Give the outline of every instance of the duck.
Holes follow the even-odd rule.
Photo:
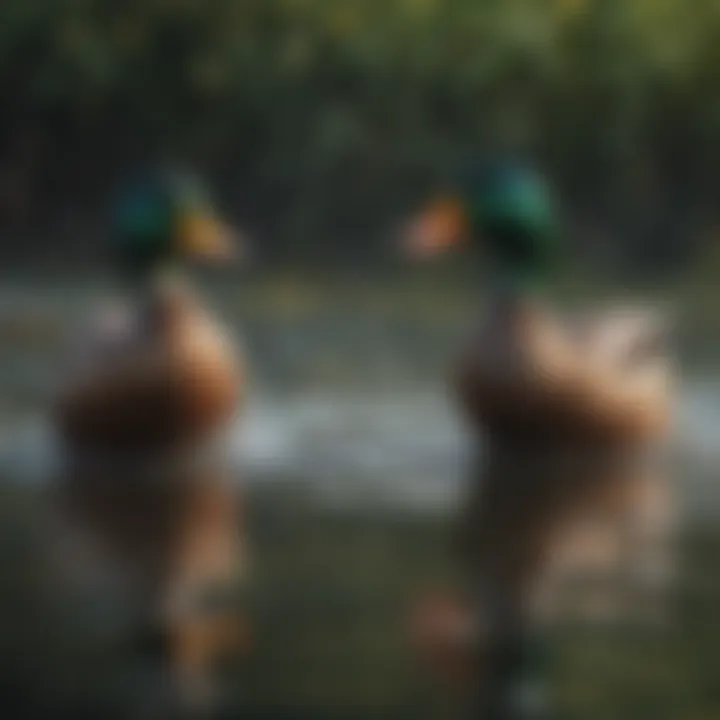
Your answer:
[[[559,259],[559,222],[550,191],[544,179],[510,162],[489,161],[472,165],[455,182],[455,193],[435,201],[408,225],[403,238],[408,252],[417,258],[429,257],[474,238],[473,250],[484,250],[493,268],[488,312],[476,328],[459,368],[456,381],[459,398],[470,417],[486,431],[521,432],[525,422],[536,434],[538,421],[547,426],[547,432],[566,439],[569,434],[632,441],[660,434],[667,422],[667,359],[654,353],[662,337],[662,324],[654,314],[640,308],[615,308],[608,313],[592,312],[573,317],[549,310],[544,291]]]
[[[61,448],[62,464],[57,486],[58,515],[64,538],[83,580],[104,584],[110,598],[121,597],[130,619],[129,642],[132,652],[174,678],[176,687],[198,699],[209,695],[211,668],[229,653],[242,650],[249,636],[249,623],[237,611],[237,586],[242,584],[246,565],[241,508],[224,448],[227,431],[242,407],[247,375],[241,351],[192,288],[184,270],[193,262],[231,263],[243,253],[244,237],[223,222],[201,180],[187,173],[163,168],[150,170],[127,184],[116,197],[112,220],[110,251],[121,290],[120,296],[95,309],[69,341],[50,415]]]
[[[579,576],[630,578],[668,576],[667,561],[674,510],[670,481],[661,458],[671,428],[674,387],[666,321],[644,308],[623,306],[581,313],[562,313],[552,306],[547,291],[561,258],[563,231],[558,205],[549,183],[538,171],[513,158],[490,158],[472,162],[447,184],[448,188],[402,227],[402,251],[415,261],[426,261],[461,245],[487,262],[490,288],[484,309],[468,338],[452,376],[453,394],[477,448],[461,513],[459,550],[466,572],[466,593],[414,614],[413,635],[416,646],[427,644],[425,656],[446,657],[455,649],[459,677],[468,677],[467,664],[476,665],[480,642],[490,654],[515,657],[515,667],[522,667],[527,641],[561,605],[562,589]],[[484,662],[484,688],[489,708],[518,678],[492,676],[492,663]],[[468,628],[465,641],[441,631],[450,626]],[[507,717],[536,717],[519,711]]]

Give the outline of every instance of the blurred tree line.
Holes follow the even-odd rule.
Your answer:
[[[635,271],[674,266],[713,233],[720,150],[720,2],[713,0],[121,0],[4,0],[0,5],[0,225],[3,256],[59,258],[87,257],[102,226],[106,193],[124,173],[151,157],[182,158],[210,175],[227,209],[261,239],[265,255],[284,261],[371,262],[387,252],[384,235],[402,213],[464,153],[485,148],[515,147],[540,160],[564,192],[573,228],[587,254]]]

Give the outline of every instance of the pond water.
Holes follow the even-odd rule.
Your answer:
[[[411,393],[378,393],[371,390],[299,395],[251,395],[242,417],[238,418],[229,435],[229,451],[242,483],[297,482],[316,492],[325,502],[391,504],[410,509],[443,509],[454,502],[462,483],[469,442],[443,389],[424,388]],[[687,384],[677,414],[674,440],[669,459],[677,472],[681,497],[691,516],[720,511],[720,484],[717,471],[720,466],[720,444],[716,436],[720,418],[720,382],[696,381]],[[0,439],[0,472],[24,482],[42,482],[51,471],[57,451],[49,428],[40,414],[6,426]]]
[[[229,435],[229,448],[242,483],[296,482],[330,503],[390,503],[406,508],[435,509],[451,506],[462,484],[468,443],[443,381],[469,319],[461,303],[441,311],[435,304],[371,293],[348,296],[339,292],[329,300],[305,289],[282,288],[282,292],[265,288],[245,296],[219,293],[212,298],[229,327],[240,328],[250,355],[251,380],[248,402]],[[43,413],[60,346],[78,315],[93,308],[95,296],[104,290],[64,286],[36,289],[23,285],[0,292],[0,330],[10,328],[12,339],[3,341],[0,361],[0,473],[23,482],[41,482],[51,470],[56,453]],[[684,378],[669,461],[677,474],[682,501],[692,518],[720,511],[720,382],[709,376]]]

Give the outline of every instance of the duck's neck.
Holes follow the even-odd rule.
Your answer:
[[[490,314],[496,321],[509,326],[522,326],[536,318],[544,304],[542,286],[538,283],[528,283],[520,279],[522,275],[507,274],[503,273],[495,281],[492,288],[489,306]]]
[[[150,329],[161,325],[165,325],[177,314],[176,309],[183,305],[187,292],[187,280],[176,266],[168,265],[162,265],[126,276],[124,286],[126,295],[130,298],[137,309],[143,325]]]
[[[127,295],[141,302],[154,296],[163,288],[173,284],[177,284],[181,281],[182,275],[177,266],[171,263],[166,262],[149,265],[142,265],[126,267],[121,277],[123,288]]]
[[[493,305],[498,313],[511,316],[521,315],[533,310],[542,304],[552,266],[552,259],[544,249],[542,239],[529,231],[522,231],[512,226],[508,227],[486,228],[479,237],[483,240],[493,267],[491,291],[493,298]]]

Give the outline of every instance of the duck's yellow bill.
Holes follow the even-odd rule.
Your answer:
[[[241,259],[247,254],[247,243],[243,235],[215,217],[203,215],[188,215],[181,220],[178,230],[178,238],[181,252],[189,258],[217,262],[229,262]]]
[[[451,197],[444,197],[435,201],[404,227],[401,236],[401,243],[404,251],[412,258],[423,259],[432,257],[461,243],[465,238],[468,228],[468,222],[462,202],[458,199]]]

